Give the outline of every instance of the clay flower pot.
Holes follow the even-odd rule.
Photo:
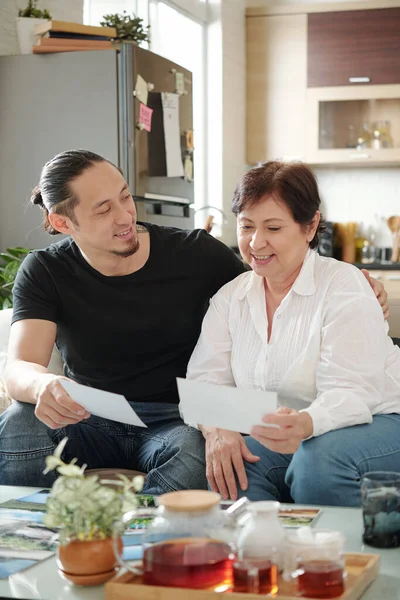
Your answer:
[[[71,541],[64,545],[58,546],[57,563],[62,576],[73,583],[80,585],[97,585],[106,581],[114,575],[117,563],[112,538],[108,538],[104,540],[86,541]],[[118,544],[120,554],[122,554],[123,544],[119,537]]]

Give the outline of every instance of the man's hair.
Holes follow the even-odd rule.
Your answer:
[[[246,208],[257,204],[267,196],[272,196],[276,201],[284,204],[290,211],[295,222],[301,225],[304,230],[311,225],[316,213],[319,209],[321,201],[316,176],[308,165],[301,163],[287,163],[276,161],[263,162],[244,173],[235,190],[232,201],[232,211],[236,216]],[[325,220],[321,217],[318,227],[310,244],[310,248],[317,248],[319,241],[319,235],[325,230]]]
[[[60,233],[51,225],[49,218],[49,212],[55,212],[61,215],[69,217],[73,223],[77,224],[74,210],[79,202],[79,198],[71,192],[70,183],[95,164],[97,163],[106,162],[112,163],[103,157],[93,152],[86,150],[79,149],[65,151],[58,154],[44,165],[42,170],[39,183],[32,192],[30,200],[35,205],[39,205],[43,211],[44,215],[44,228],[50,235],[56,235]]]

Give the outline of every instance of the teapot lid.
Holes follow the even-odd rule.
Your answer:
[[[201,490],[183,490],[167,493],[159,496],[157,500],[158,504],[163,506],[170,511],[183,512],[202,511],[210,509],[215,506],[220,502],[221,498],[220,494],[211,491]]]

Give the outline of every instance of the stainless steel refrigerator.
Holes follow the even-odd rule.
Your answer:
[[[182,67],[138,46],[126,44],[119,50],[74,52],[40,55],[0,56],[0,250],[10,246],[42,247],[55,240],[42,231],[40,211],[27,203],[31,189],[37,184],[42,166],[57,153],[70,148],[86,148],[101,154],[122,168],[135,198],[140,219],[185,228],[193,228],[193,210],[188,206],[194,202],[194,183],[189,170],[182,176],[169,176],[166,167],[166,145],[161,92],[178,93],[179,119],[179,145],[182,163],[193,160],[191,133],[193,128],[192,93],[192,74]],[[148,85],[148,106],[152,110],[151,131],[146,131],[140,123],[140,101],[137,92],[138,74]]]

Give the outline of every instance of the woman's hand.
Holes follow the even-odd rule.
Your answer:
[[[389,307],[387,303],[387,294],[382,283],[371,276],[366,269],[362,269],[361,271],[366,278],[368,282],[372,288],[375,294],[384,314],[384,319],[387,320],[390,315],[389,311]]]
[[[205,427],[200,427],[206,441],[206,473],[207,479],[212,490],[220,493],[223,499],[237,500],[237,489],[235,475],[236,472],[241,489],[246,491],[248,483],[243,461],[256,462],[261,458],[252,454],[246,445],[243,436],[239,433],[217,428]]]
[[[276,413],[270,414],[263,417],[264,422],[270,424],[278,425],[279,428],[272,427],[254,426],[251,431],[251,436],[264,446],[275,452],[285,454],[293,454],[298,448],[302,441],[312,435],[313,431],[313,426],[312,419],[307,412],[300,412],[284,407],[280,407]]]

